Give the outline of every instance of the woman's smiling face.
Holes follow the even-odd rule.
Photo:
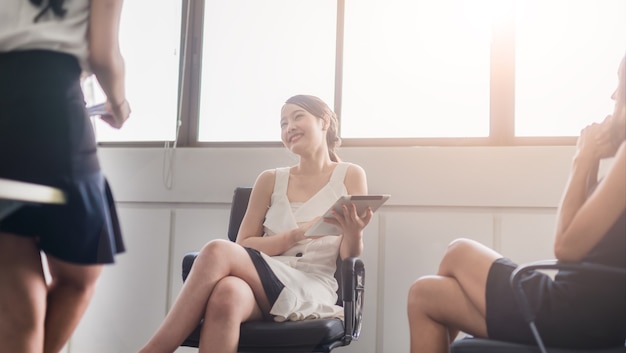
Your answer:
[[[315,149],[324,143],[325,133],[323,129],[323,120],[316,117],[298,105],[292,104],[285,104],[281,111],[281,138],[283,143],[288,149],[297,154],[301,154],[305,150]]]

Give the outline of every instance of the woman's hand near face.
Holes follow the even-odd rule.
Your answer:
[[[609,158],[614,156],[620,144],[616,145],[613,136],[613,126],[612,121],[613,117],[609,115],[600,123],[594,123],[585,127],[582,131],[577,143],[577,158],[590,159],[588,160],[594,162],[605,158]]]

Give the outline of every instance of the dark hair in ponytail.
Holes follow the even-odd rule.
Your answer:
[[[37,22],[46,14],[48,10],[52,10],[53,14],[61,18],[65,16],[66,11],[63,7],[64,0],[48,0],[48,3],[44,7],[38,14],[34,19],[33,22]],[[42,5],[45,0],[30,0],[30,3],[38,7],[42,6]]]
[[[336,147],[340,146],[341,140],[338,134],[338,123],[336,114],[332,111],[326,103],[317,97],[309,95],[295,95],[286,100],[285,104],[294,104],[304,109],[316,117],[322,119],[327,115],[329,119],[329,124],[326,135],[326,140],[328,148],[330,159],[335,162],[339,162],[340,159],[335,151]]]

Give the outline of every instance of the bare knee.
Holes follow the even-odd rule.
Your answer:
[[[408,312],[416,314],[420,312],[425,312],[427,306],[431,303],[430,299],[434,292],[436,292],[436,276],[424,276],[417,279],[411,286],[409,290],[407,304]]]
[[[238,251],[241,251],[241,247],[235,243],[227,240],[217,239],[209,242],[204,245],[199,252],[194,263],[191,273],[204,273],[201,277],[203,277],[208,273],[222,277],[231,274],[239,254]]]
[[[220,239],[216,239],[209,242],[204,245],[199,252],[198,256],[196,260],[205,261],[221,262],[222,259],[229,258],[229,253],[236,244],[232,242],[227,240]]]
[[[476,241],[470,239],[464,238],[459,238],[454,240],[448,245],[445,256],[458,256],[459,254],[463,254],[474,249],[483,245]]]
[[[452,241],[448,246],[440,263],[438,274],[447,276],[451,275],[456,267],[471,265],[467,263],[468,261],[478,248],[484,247],[485,246],[473,240],[464,238],[460,238]]]

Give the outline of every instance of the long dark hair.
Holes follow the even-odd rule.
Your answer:
[[[47,0],[48,2],[44,7],[33,20],[34,22],[38,22],[41,17],[46,14],[48,10],[52,10],[53,14],[60,18],[64,17],[66,11],[63,7],[64,0]],[[30,3],[38,7],[42,6],[42,5],[45,0],[30,0]]]
[[[309,95],[295,95],[286,100],[285,104],[294,104],[304,109],[316,117],[322,119],[327,115],[329,118],[329,124],[326,135],[326,140],[328,148],[330,159],[335,162],[341,161],[334,149],[340,145],[341,141],[338,135],[338,123],[336,115],[323,100],[315,96]]]

